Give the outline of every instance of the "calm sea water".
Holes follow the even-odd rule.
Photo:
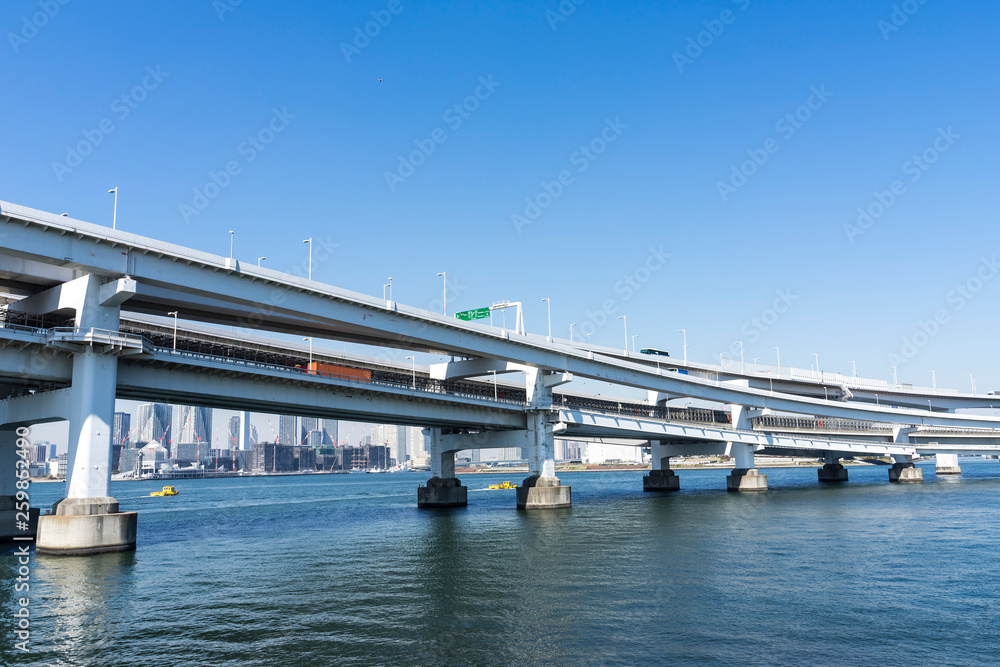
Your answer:
[[[525,513],[514,510],[514,491],[485,491],[487,484],[518,476],[468,475],[469,507],[450,511],[417,511],[414,490],[427,474],[339,475],[177,481],[181,496],[147,498],[162,483],[114,483],[111,490],[124,509],[140,510],[137,552],[74,558],[32,557],[32,654],[12,652],[13,557],[0,557],[0,646],[3,665],[129,665],[540,664],[670,664],[983,665],[1000,663],[1000,463],[963,458],[961,479],[937,478],[928,466],[923,485],[889,485],[886,467],[852,468],[847,486],[818,486],[815,469],[767,469],[771,491],[755,495],[725,493],[725,470],[679,471],[682,492],[661,497],[641,492],[641,473],[566,473],[561,478],[573,486],[573,509]],[[62,485],[34,484],[32,500],[41,507],[61,496]]]

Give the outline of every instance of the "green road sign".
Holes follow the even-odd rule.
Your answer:
[[[487,307],[475,309],[455,313],[456,318],[461,320],[468,321],[479,319],[488,318],[490,315],[490,307]]]

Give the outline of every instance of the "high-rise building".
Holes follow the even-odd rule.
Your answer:
[[[47,460],[48,446],[47,444],[34,444],[31,449],[31,458],[29,463],[43,463]]]
[[[175,406],[172,430],[174,443],[200,443],[211,444],[212,422],[212,408],[189,406]]]
[[[315,431],[319,429],[319,420],[316,418],[302,417],[299,421],[298,440],[292,444],[299,445],[305,445],[308,441],[310,432]]]
[[[324,419],[322,422],[322,427],[321,429],[323,433],[322,444],[324,446],[336,446],[338,443],[338,420]]]
[[[256,426],[252,425],[250,427],[250,444],[251,446],[259,441],[258,432]]]
[[[138,405],[137,414],[137,442],[160,442],[166,445],[171,442],[172,421],[171,414],[171,406],[164,404],[147,403]]]
[[[279,425],[278,436],[280,444],[294,445],[298,443],[297,434],[298,432],[296,426],[297,418],[293,416],[287,416],[283,415],[279,417]]]
[[[130,446],[131,415],[129,413],[121,412],[114,412],[112,432],[112,445],[120,448]]]
[[[228,440],[224,449],[236,450],[240,448],[241,420],[240,415],[230,417],[228,427]]]
[[[402,465],[406,460],[406,428],[394,425],[372,425],[371,430],[371,444],[374,446],[382,446],[386,447],[389,453],[389,457],[395,460],[397,465]]]
[[[323,432],[319,430],[313,430],[308,432],[307,438],[306,445],[315,449],[319,449],[322,445]]]

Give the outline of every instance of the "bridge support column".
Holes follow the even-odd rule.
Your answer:
[[[119,512],[119,504],[109,493],[112,449],[111,438],[118,358],[112,355],[102,355],[90,348],[74,354],[69,423],[69,443],[67,461],[67,497],[54,503],[52,513],[39,517],[37,543],[37,552],[62,555],[82,555],[106,552],[134,550],[136,546],[137,512]]]
[[[956,475],[961,474],[961,469],[958,463],[958,454],[952,454],[938,453],[936,456],[936,462],[935,469],[937,475]]]
[[[67,497],[55,502],[52,513],[38,517],[37,553],[72,555],[134,550],[136,546],[137,512],[119,512],[119,504],[109,493],[112,460],[112,428],[117,382],[118,351],[102,354],[83,334],[91,328],[118,330],[120,304],[135,293],[135,282],[128,278],[104,284],[95,275],[86,275],[18,303],[19,307],[44,313],[59,309],[72,309],[81,335],[80,339],[65,341],[66,348],[74,350],[68,414],[69,428],[66,489]]]
[[[518,487],[516,493],[517,509],[531,510],[536,509],[555,509],[571,507],[571,487],[562,485],[555,473],[555,448],[553,431],[548,419],[552,405],[552,388],[569,380],[568,376],[529,367],[526,371],[527,400],[531,409],[527,413],[527,454],[529,466],[529,475]]]
[[[663,448],[662,441],[654,440],[650,442],[651,446],[652,468],[651,472],[643,477],[643,490],[654,492],[668,492],[680,490],[679,479],[675,472],[671,470],[669,465],[670,457],[663,455]]]
[[[839,462],[839,458],[833,454],[828,453],[825,457],[826,461],[823,467],[818,470],[818,479],[820,483],[842,483],[848,481],[848,472],[843,465]]]
[[[755,492],[767,490],[767,476],[759,473],[755,466],[754,453],[757,447],[740,443],[732,443],[731,450],[735,460],[735,468],[727,478],[727,490],[735,492]]]
[[[37,508],[27,509],[29,502],[25,500],[18,500],[17,493],[27,489],[17,489],[17,482],[22,478],[27,479],[27,466],[18,466],[19,457],[17,444],[18,434],[13,427],[0,428],[0,542],[13,541],[14,537],[35,537],[39,512]],[[22,499],[30,494],[24,493]]]
[[[907,455],[892,455],[894,462],[888,473],[890,482],[897,483],[914,483],[923,482],[923,473],[922,469],[916,467],[912,461],[912,457]]]
[[[425,438],[429,439],[431,468],[432,476],[425,485],[419,486],[417,492],[417,507],[426,509],[460,507],[467,506],[467,489],[455,475],[455,450],[444,451],[440,428],[424,429]]]

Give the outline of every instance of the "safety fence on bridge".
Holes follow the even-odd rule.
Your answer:
[[[875,422],[837,418],[819,418],[766,415],[752,418],[751,420],[755,428],[763,428],[801,430],[837,431],[884,433],[892,433],[891,425]]]

